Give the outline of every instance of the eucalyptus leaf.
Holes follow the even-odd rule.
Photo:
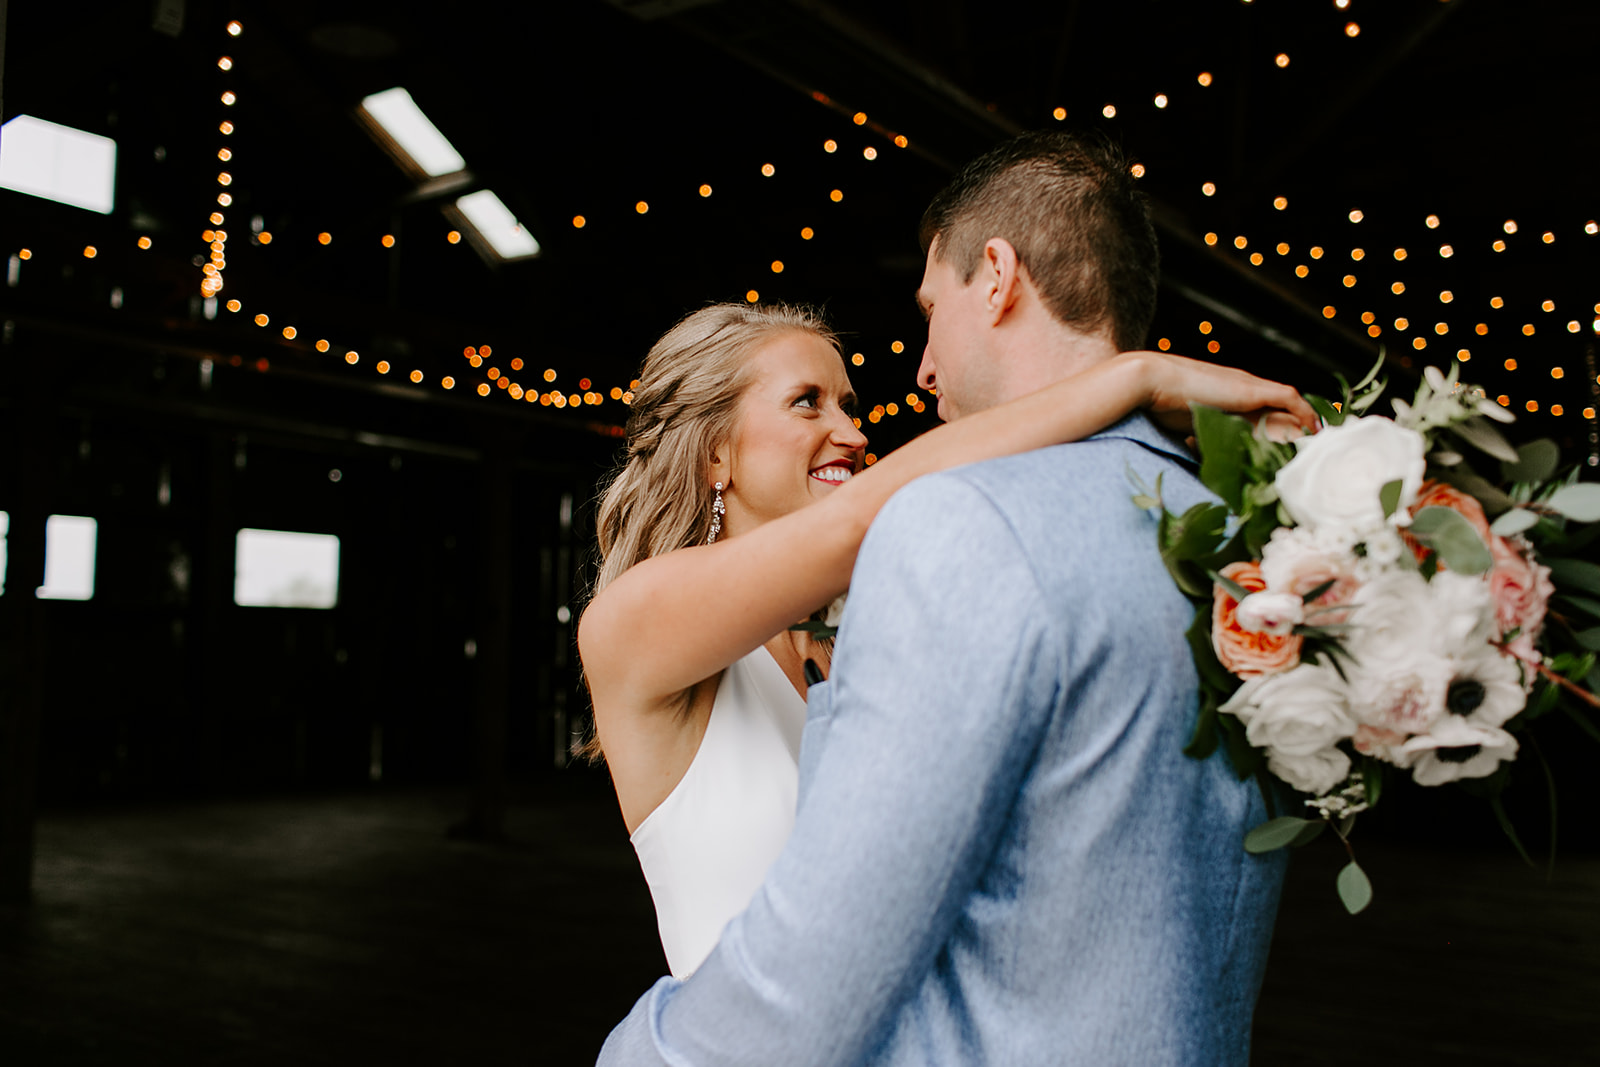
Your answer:
[[[1142,510],[1151,510],[1160,506],[1161,502],[1155,498],[1142,494],[1138,494],[1131,498],[1136,507]]]
[[[1254,855],[1276,850],[1292,844],[1301,833],[1314,824],[1311,820],[1287,816],[1282,816],[1257,826],[1248,833],[1244,842],[1244,849]]]
[[[1516,502],[1504,491],[1465,466],[1444,469],[1436,472],[1440,480],[1476,498],[1489,514],[1496,514],[1512,508]]]
[[[1507,463],[1517,463],[1521,457],[1500,432],[1483,416],[1476,416],[1452,425],[1451,431],[1467,443],[1493,457]]]
[[[1327,827],[1326,820],[1316,820],[1310,822],[1289,843],[1289,847],[1296,848],[1302,847],[1319,837]]]
[[[1583,560],[1569,559],[1547,559],[1541,560],[1551,571],[1551,580],[1562,590],[1573,589],[1583,592],[1600,595],[1600,565]]]
[[[1373,896],[1371,883],[1359,865],[1353,859],[1340,872],[1336,880],[1336,886],[1340,899],[1350,914],[1358,914],[1370,904]]]
[[[1560,488],[1545,501],[1546,505],[1560,512],[1568,518],[1580,522],[1600,522],[1600,483],[1579,483]]]
[[[1449,467],[1461,464],[1465,459],[1460,453],[1446,450],[1432,452],[1428,457],[1428,461],[1439,466]]]
[[[1517,460],[1502,464],[1502,473],[1506,481],[1528,483],[1542,483],[1549,480],[1554,474],[1560,458],[1559,449],[1555,442],[1545,437],[1527,443],[1517,449]]]
[[[809,633],[819,638],[834,637],[837,632],[837,627],[831,626],[823,622],[815,620],[808,620],[787,627],[791,631],[801,631]]]
[[[1403,479],[1396,479],[1385,484],[1381,487],[1379,495],[1385,520],[1393,515],[1398,507],[1404,484]]]
[[[1417,539],[1436,551],[1450,570],[1463,575],[1474,575],[1484,573],[1493,565],[1493,558],[1479,534],[1461,514],[1450,508],[1431,506],[1420,509],[1413,518],[1411,532]]]
[[[1490,528],[1492,533],[1502,537],[1508,537],[1532,527],[1538,523],[1540,517],[1535,513],[1523,508],[1513,508],[1497,518]]]
[[[1577,632],[1575,638],[1580,646],[1591,651],[1600,651],[1600,627],[1596,627]]]
[[[1350,411],[1359,414],[1370,408],[1382,397],[1384,386],[1380,384],[1368,392],[1351,400],[1348,406]]]

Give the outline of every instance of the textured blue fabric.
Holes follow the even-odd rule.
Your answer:
[[[1168,506],[1179,511],[1206,495],[1163,436],[1137,415],[1088,440],[922,478],[893,497],[871,529],[858,560],[830,681],[811,688],[794,835],[747,910],[728,925],[716,950],[686,983],[662,978],[607,1040],[601,1064],[744,1065],[1243,1065],[1286,859],[1244,853],[1242,836],[1267,815],[1255,784],[1237,781],[1224,754],[1199,763],[1181,754],[1197,714],[1196,676],[1184,637],[1192,612],[1159,561],[1153,517],[1131,505],[1128,467],[1152,485],[1161,472]]]

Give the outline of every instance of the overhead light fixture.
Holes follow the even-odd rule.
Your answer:
[[[365,97],[358,112],[383,145],[403,168],[419,177],[434,178],[464,170],[465,160],[421,110],[405,89],[397,87]]]
[[[18,115],[0,127],[0,187],[105,214],[112,212],[117,143],[112,139],[26,115]]]
[[[539,243],[515,217],[507,206],[491,190],[483,189],[459,198],[455,201],[454,208],[480,240],[480,246],[485,245],[501,260],[514,260],[530,258],[538,255],[541,249]]]

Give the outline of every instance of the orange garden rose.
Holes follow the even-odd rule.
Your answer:
[[[1276,635],[1266,632],[1252,632],[1242,628],[1237,617],[1238,600],[1219,582],[1214,588],[1212,620],[1212,642],[1219,660],[1226,669],[1244,679],[1289,670],[1298,664],[1303,639],[1297,634]],[[1267,587],[1256,562],[1241,561],[1227,565],[1220,574],[1250,592],[1261,592]]]

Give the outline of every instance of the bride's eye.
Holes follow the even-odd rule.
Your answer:
[[[795,405],[815,409],[818,407],[819,396],[815,391],[804,394],[793,402]]]

